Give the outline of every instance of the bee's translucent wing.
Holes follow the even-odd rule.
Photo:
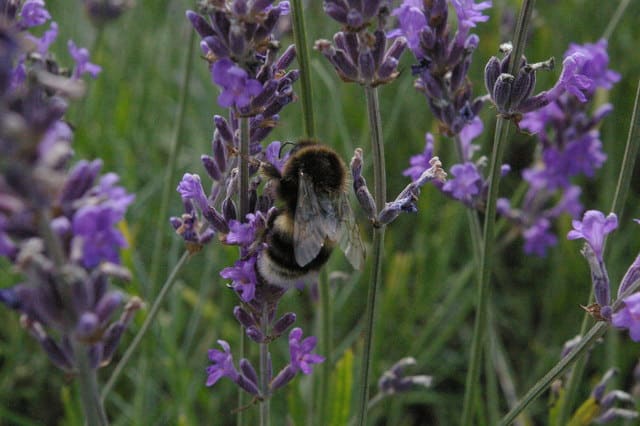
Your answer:
[[[354,269],[360,270],[363,267],[365,258],[365,250],[364,245],[360,237],[360,232],[351,210],[348,198],[346,193],[341,195],[339,207],[340,208],[341,228],[342,226],[340,242],[339,244],[341,249]]]
[[[311,262],[318,254],[324,244],[326,238],[336,241],[338,237],[340,229],[338,206],[327,194],[317,194],[312,181],[307,175],[301,172],[299,176],[299,186],[294,223],[294,248],[295,260],[299,266],[304,266]]]

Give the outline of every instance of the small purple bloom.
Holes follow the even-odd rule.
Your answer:
[[[482,14],[482,11],[492,6],[492,1],[483,1],[476,4],[474,0],[451,0],[459,20],[459,26],[462,33],[471,28],[475,27],[477,22],[485,22],[490,18],[487,16]]]
[[[459,134],[463,157],[465,161],[470,161],[476,151],[481,148],[477,145],[472,143],[473,140],[483,133],[484,127],[482,120],[476,116],[473,120],[466,125],[462,129]]]
[[[545,257],[547,248],[557,245],[557,238],[551,231],[551,223],[545,218],[541,218],[529,228],[522,233],[525,240],[524,251],[528,254],[534,254],[540,257]]]
[[[592,80],[585,75],[581,74],[582,68],[587,59],[587,57],[580,53],[575,53],[563,59],[563,68],[557,84],[548,93],[550,101],[557,99],[561,93],[565,91],[572,94],[581,102],[585,102],[588,100],[584,92],[588,90],[593,84]]]
[[[33,42],[36,46],[36,51],[41,55],[45,57],[48,53],[49,48],[57,38],[58,34],[58,26],[56,22],[51,22],[49,29],[45,31],[41,38],[34,37],[33,35],[29,34],[26,35],[26,38]]]
[[[310,353],[315,349],[317,341],[316,336],[310,336],[301,341],[303,333],[302,329],[297,327],[290,332],[289,339],[289,347],[291,359],[291,366],[297,371],[301,371],[305,374],[309,375],[312,371],[312,364],[322,363],[326,359],[319,355]]]
[[[208,201],[203,189],[200,177],[196,174],[185,173],[176,190],[179,192],[183,202],[189,200],[193,200],[202,211],[206,210],[208,205]]]
[[[631,339],[636,342],[640,342],[640,292],[637,292],[623,299],[624,306],[613,315],[612,319],[612,323],[615,327],[620,328],[628,329]]]
[[[68,43],[68,49],[70,54],[75,62],[76,66],[73,72],[72,78],[79,79],[83,74],[88,73],[95,79],[102,70],[101,66],[89,62],[89,51],[85,48],[78,48],[73,41],[69,40]]]
[[[414,181],[420,178],[423,172],[431,167],[430,161],[433,156],[434,142],[433,135],[428,132],[425,135],[425,144],[423,152],[410,158],[410,167],[402,172],[404,176],[409,176]]]
[[[208,352],[208,359],[214,363],[206,369],[207,377],[206,386],[213,386],[221,377],[227,377],[235,382],[238,379],[239,375],[233,364],[233,358],[231,353],[229,344],[223,340],[217,340],[218,344],[223,348],[223,352],[217,349],[210,349]]]
[[[416,56],[422,56],[420,49],[420,33],[427,25],[426,19],[422,9],[422,0],[404,0],[401,6],[395,9],[392,13],[393,16],[396,16],[399,22],[400,29],[389,33],[388,36],[391,37],[398,35],[404,35],[407,40],[409,48],[413,51]]]
[[[248,246],[255,241],[256,233],[257,229],[264,227],[265,223],[264,216],[260,213],[256,214],[250,213],[246,216],[247,222],[245,223],[235,220],[229,220],[229,232],[226,237],[226,243],[244,246]]]
[[[284,165],[290,153],[286,153],[284,157],[280,158],[280,151],[282,145],[280,141],[275,141],[270,143],[265,150],[265,155],[266,161],[274,166],[281,172]]]
[[[45,7],[45,4],[43,0],[26,0],[22,7],[20,14],[21,19],[20,24],[21,28],[26,29],[32,27],[41,25],[51,18],[51,16]]]
[[[463,164],[456,164],[450,168],[450,172],[453,178],[448,180],[442,187],[442,191],[450,195],[455,199],[466,202],[471,202],[474,197],[479,194],[482,188],[483,180],[475,164],[468,162]]]
[[[593,92],[597,88],[611,89],[614,83],[618,82],[622,76],[616,72],[608,69],[609,59],[607,52],[607,39],[602,39],[595,43],[587,43],[583,45],[571,44],[564,57],[567,57],[577,53],[583,56],[584,60],[582,61],[580,73],[591,79],[588,91]]]
[[[226,108],[234,106],[241,108],[249,105],[251,98],[257,96],[262,90],[262,85],[259,81],[249,78],[247,72],[233,63],[229,58],[223,58],[215,62],[211,70],[213,81],[223,89],[218,98],[219,105]]]
[[[101,261],[108,261],[114,263],[119,263],[119,249],[127,246],[126,240],[120,231],[114,227],[122,218],[122,212],[115,210],[107,204],[88,205],[79,209],[74,216],[72,226],[74,237],[73,247],[80,252],[76,256],[81,257],[83,265],[88,268],[96,267]]]
[[[602,259],[602,252],[605,236],[617,228],[618,224],[617,217],[614,213],[610,213],[606,218],[602,212],[595,210],[590,210],[584,213],[583,221],[575,220],[572,221],[573,230],[569,231],[567,238],[571,240],[584,238],[599,259]]]
[[[254,298],[255,292],[255,287],[257,283],[257,278],[255,268],[256,256],[253,256],[248,259],[237,261],[234,266],[225,268],[220,272],[221,277],[232,280],[232,288],[239,293],[241,299],[245,302],[249,302]]]

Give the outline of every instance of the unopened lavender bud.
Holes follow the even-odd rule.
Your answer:
[[[258,383],[258,377],[256,372],[254,368],[248,359],[244,358],[242,358],[239,363],[239,366],[242,373],[247,379],[255,383]]]
[[[374,66],[376,69],[379,68],[384,58],[386,43],[386,37],[384,31],[380,30],[376,30],[374,33],[374,42],[371,51],[373,58],[374,62]]]
[[[220,171],[213,157],[206,155],[201,155],[201,161],[207,173],[213,180],[217,181],[221,180],[222,176]]]
[[[378,69],[378,77],[380,81],[386,81],[390,79],[394,79],[397,75],[398,61],[395,57],[387,57]]]
[[[121,292],[117,291],[112,291],[103,296],[98,303],[95,309],[96,314],[100,323],[102,324],[108,320],[118,307],[122,304],[123,296]]]
[[[344,51],[338,49],[335,53],[331,59],[339,73],[345,78],[349,80],[357,80],[358,76],[358,71],[356,67],[352,62],[346,55]]]
[[[523,100],[528,98],[532,93],[535,83],[535,74],[530,67],[522,67],[518,72],[517,76],[514,81],[511,96],[510,104],[515,107],[519,105]]]
[[[493,56],[487,63],[485,67],[484,74],[485,86],[488,93],[492,94],[497,80],[501,73],[500,65],[500,61],[497,57]]]
[[[352,174],[354,182],[361,176],[363,161],[363,150],[360,148],[356,148],[354,152],[354,156],[352,158],[350,163],[350,167]],[[355,184],[353,189],[356,189]]]
[[[259,396],[260,392],[256,383],[250,380],[243,375],[239,375],[235,381],[237,385],[247,392],[252,395]]]
[[[619,299],[631,286],[637,283],[640,279],[640,255],[638,255],[625,274],[621,281],[618,291],[617,295]]]
[[[407,46],[407,39],[404,37],[397,37],[393,42],[387,51],[384,59],[392,57],[398,60],[406,48]]]
[[[209,36],[203,38],[200,45],[203,52],[206,56],[208,53],[208,51],[212,52],[215,57],[220,58],[227,57],[230,53],[226,45],[216,36]]]
[[[499,111],[508,111],[507,105],[509,101],[512,91],[513,84],[515,79],[512,75],[504,73],[500,74],[493,88],[492,97],[497,106]]]
[[[189,20],[194,28],[202,38],[215,35],[215,31],[213,29],[206,20],[196,13],[187,9],[186,16]]]
[[[243,54],[246,46],[245,39],[245,35],[243,29],[240,25],[232,25],[231,28],[229,38],[229,45],[232,53],[236,56],[241,57]]]
[[[295,45],[290,45],[274,64],[274,68],[277,70],[283,70],[289,67],[293,62],[296,56],[296,50]]]
[[[224,219],[227,223],[228,222],[232,220],[237,220],[237,209],[234,202],[231,198],[226,198],[223,200],[222,207]]]
[[[273,126],[262,126],[264,127],[259,127],[251,130],[250,137],[250,143],[255,144],[265,139],[273,129]],[[265,111],[265,115],[269,114],[273,114],[273,112],[269,112]]]
[[[246,328],[246,335],[252,340],[258,343],[263,343],[265,340],[265,336],[263,332],[256,326],[251,326]]]
[[[355,193],[358,201],[360,205],[367,217],[371,220],[376,217],[376,210],[375,201],[373,197],[365,183],[357,189]],[[364,182],[364,177],[360,179]]]
[[[218,169],[222,172],[226,171],[227,165],[227,149],[218,132],[215,133],[212,142],[212,147],[213,157],[216,162]]]
[[[221,233],[225,234],[229,232],[228,223],[226,219],[214,208],[212,206],[208,206],[206,210],[203,211],[203,215],[207,222],[212,225],[215,230]]]
[[[77,324],[75,330],[76,335],[81,339],[86,339],[91,337],[96,331],[99,325],[99,320],[96,314],[90,312],[86,312],[81,315]]]
[[[616,419],[620,419],[631,420],[636,419],[640,414],[636,411],[628,409],[616,408],[610,408],[609,410],[605,411],[605,413],[598,417],[593,420],[593,423],[598,424],[604,424],[609,423]]]
[[[600,405],[604,411],[605,410],[613,406],[613,404],[617,401],[627,402],[632,403],[634,402],[634,398],[628,393],[620,390],[614,390],[609,392],[601,398]]]
[[[323,2],[323,7],[324,11],[328,16],[341,23],[346,23],[348,10],[344,2],[340,1],[332,0],[334,1],[327,1]]]
[[[234,140],[233,132],[229,124],[225,118],[219,115],[214,115],[214,123],[216,128],[220,134],[222,138],[227,144],[232,145]]]
[[[374,58],[370,51],[366,51],[361,53],[358,60],[361,78],[362,77],[365,81],[370,82],[374,76],[375,70]]]
[[[233,314],[237,320],[243,327],[248,328],[252,326],[256,326],[257,324],[254,318],[243,308],[239,306],[236,306],[233,311]]]
[[[96,160],[89,162],[85,160],[80,160],[69,173],[61,193],[60,198],[61,202],[71,201],[81,197],[93,184],[100,171],[102,164],[102,160]]]
[[[360,28],[364,23],[364,19],[360,11],[351,8],[347,14],[346,21],[347,26],[353,28]]]
[[[261,92],[256,96],[252,99],[251,104],[252,108],[258,109],[260,108],[264,108],[273,97],[275,94],[279,84],[279,82],[275,80],[269,80],[264,86]]]
[[[52,338],[47,335],[45,338],[39,341],[43,349],[53,363],[57,367],[67,371],[71,370],[73,367],[72,361]]]
[[[292,312],[288,312],[283,315],[274,325],[272,329],[273,336],[279,336],[287,330],[291,325],[295,323],[296,319],[296,314]]]
[[[117,347],[121,337],[126,327],[124,324],[118,323],[114,323],[108,328],[103,337],[104,344],[102,357],[103,361],[103,366],[109,363]]]
[[[596,401],[601,402],[605,393],[606,387],[608,383],[618,372],[616,368],[611,368],[604,374],[602,378],[596,386],[592,389],[591,395]]]
[[[274,391],[284,386],[290,382],[296,375],[296,370],[289,364],[282,370],[278,374],[270,384],[271,391]]]

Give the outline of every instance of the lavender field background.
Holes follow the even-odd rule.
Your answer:
[[[127,293],[143,298],[148,308],[137,313],[110,365],[98,371],[99,383],[104,384],[142,324],[168,275],[184,253],[184,242],[169,224],[169,216],[179,216],[184,209],[175,188],[185,172],[204,174],[199,155],[210,152],[214,114],[226,114],[216,101],[219,93],[198,48],[198,39],[184,12],[195,7],[192,1],[138,0],[135,6],[99,30],[89,22],[80,1],[47,2],[47,7],[60,29],[59,41],[51,47],[61,62],[68,61],[67,38],[91,50],[91,60],[103,68],[97,79],[87,79],[87,96],[71,105],[66,117],[75,130],[73,145],[76,158],[103,158],[103,169],[119,173],[122,186],[137,196],[119,227],[130,244],[122,253],[122,263],[132,271],[132,282],[117,284]],[[377,301],[371,370],[371,396],[375,395],[377,379],[402,357],[413,356],[417,362],[408,372],[433,376],[432,386],[389,396],[373,407],[368,416],[370,425],[458,425],[472,340],[477,274],[465,207],[427,183],[421,193],[416,214],[402,215],[386,230],[382,284]],[[106,399],[105,408],[113,425],[236,425],[237,387],[225,378],[206,388],[207,351],[221,338],[237,349],[241,331],[232,311],[238,300],[219,273],[237,259],[237,248],[212,243],[191,256],[146,335]],[[509,396],[520,397],[559,361],[564,343],[579,334],[591,288],[590,268],[580,252],[583,242],[567,240],[572,218],[564,213],[552,225],[559,242],[542,257],[525,253],[522,236],[510,221],[498,219],[482,375],[481,418],[493,425],[510,409]],[[0,319],[0,425],[83,425],[82,411],[73,379],[53,366],[36,341],[21,328],[17,313],[2,307]],[[571,181],[582,188],[581,202],[585,209],[610,210],[631,121],[634,98],[640,77],[640,2],[631,2],[608,39],[609,68],[621,75],[611,90],[596,93],[594,106],[610,102],[614,108],[598,128],[607,160],[592,178],[580,177]],[[327,404],[326,423],[340,425],[355,409],[367,290],[371,280],[370,260],[361,272],[355,272],[337,249],[325,269],[332,282],[333,363]],[[389,201],[411,181],[403,173],[411,157],[423,151],[426,131],[434,134],[435,150],[447,172],[457,158],[452,140],[441,135],[424,95],[414,90],[411,68],[416,59],[407,51],[401,56],[398,80],[378,88],[386,149],[388,197]],[[553,86],[560,73],[562,58],[570,43],[595,43],[601,38],[620,2],[588,0],[537,0],[524,53],[532,63],[556,57],[556,69],[538,74],[537,91]],[[371,181],[369,125],[362,87],[342,82],[326,59],[312,48],[310,69],[318,138],[334,148],[348,164],[356,147],[365,149],[364,175]],[[589,353],[576,403],[582,403],[605,373],[614,366],[620,371],[607,387],[631,393],[635,399],[624,408],[640,407],[640,376],[633,374],[640,357],[640,345],[631,341],[627,332],[611,328]],[[609,235],[605,257],[613,292],[640,250],[640,226],[631,219],[640,218],[640,169],[636,166],[617,230]],[[520,1],[495,0],[485,12],[491,18],[473,29],[480,39],[468,73],[476,95],[484,95],[483,69],[491,56],[497,55],[499,44],[511,39]],[[297,378],[271,398],[272,425],[307,424],[318,385],[315,374]],[[539,143],[535,135],[511,128],[504,159],[512,169],[502,180],[500,196],[515,200],[523,198],[521,171],[530,166]],[[286,292],[280,312],[294,311],[305,334],[321,335],[317,296],[308,288]],[[307,1],[305,11],[309,46],[339,30],[339,25],[324,14],[321,1]],[[300,101],[288,105],[267,141],[295,141],[304,135]],[[554,397],[546,392],[519,418],[527,424],[549,424],[549,408]],[[482,155],[490,155],[497,110],[488,102],[480,112],[485,131],[478,137]],[[5,259],[0,259],[0,288],[7,288],[21,280]],[[166,171],[173,160],[177,163],[167,210],[161,208]],[[285,338],[270,345],[275,365],[285,363],[289,355]],[[371,227],[354,200],[353,205],[365,245],[371,246]],[[181,87],[188,83],[183,125],[177,129]],[[282,48],[294,42],[286,18],[280,26]],[[243,410],[246,424],[258,424],[256,404]],[[172,153],[171,142],[178,133],[179,150]],[[257,349],[249,345],[248,358],[257,356]],[[616,419],[612,424],[635,424]]]

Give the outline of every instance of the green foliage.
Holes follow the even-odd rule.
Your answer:
[[[74,147],[78,158],[104,158],[104,169],[119,173],[126,188],[138,195],[126,222],[131,249],[123,256],[135,279],[124,288],[152,303],[162,283],[184,248],[168,224],[158,230],[158,215],[179,215],[182,211],[179,195],[172,196],[168,213],[158,211],[190,31],[183,11],[194,6],[192,1],[138,0],[136,7],[103,31],[101,42],[90,51],[104,72],[89,84],[88,96],[72,108],[69,119],[76,128]],[[473,322],[473,307],[477,277],[464,208],[431,188],[424,188],[417,215],[404,215],[386,231],[384,282],[379,296],[371,383],[400,358],[411,355],[419,361],[413,372],[435,376],[432,389],[390,397],[370,413],[371,424],[407,425],[454,424],[459,418]],[[236,301],[218,272],[233,262],[236,252],[213,244],[191,258],[155,322],[107,400],[106,409],[114,425],[236,424],[237,388],[224,378],[213,388],[204,387],[207,352],[221,338],[237,349],[241,333],[231,313]],[[496,346],[505,358],[516,396],[520,396],[557,362],[563,343],[578,333],[590,288],[589,270],[576,242],[563,240],[571,222],[565,217],[558,226],[559,244],[545,260],[524,256],[520,239],[510,239],[508,226],[500,227],[490,299]],[[73,426],[81,424],[75,387],[47,361],[36,343],[21,329],[15,313],[2,308],[0,318],[0,424]],[[621,73],[622,79],[608,95],[615,110],[600,129],[609,161],[592,181],[584,181],[584,206],[606,211],[610,206],[623,152],[640,65],[637,43],[640,38],[640,2],[633,2],[609,41],[611,68]],[[388,198],[393,197],[409,182],[402,174],[410,156],[422,151],[425,131],[435,132],[437,152],[447,169],[456,157],[449,140],[437,134],[437,126],[422,95],[413,90],[409,55],[403,56],[400,80],[380,90],[384,136],[387,146]],[[311,50],[311,67],[318,137],[335,147],[347,161],[357,146],[365,148],[365,175],[370,180],[369,132],[362,88],[342,83],[325,60]],[[358,366],[352,357],[361,350],[360,334],[369,270],[341,281],[333,290],[334,366],[329,389],[330,425],[345,425],[349,419],[354,376]],[[532,61],[561,56],[569,43],[595,42],[601,35],[618,2],[538,0],[534,26],[525,52]],[[178,155],[178,176],[187,171],[204,175],[199,156],[210,150],[213,114],[222,112],[216,103],[217,92],[208,75],[205,62],[195,59],[181,149]],[[629,219],[640,216],[640,177],[636,174],[619,230],[610,236],[606,264],[615,287],[640,248],[640,228]],[[470,74],[477,95],[484,90],[481,73],[485,62],[513,32],[503,24],[519,2],[494,0],[490,21],[477,27],[481,41]],[[64,41],[72,37],[79,46],[91,47],[98,36],[85,17],[79,2],[49,2],[50,10],[60,27],[58,57],[70,63]],[[609,344],[600,344],[591,352],[586,377],[597,377],[614,365],[622,370],[618,386],[628,390],[632,383],[631,372],[640,352],[640,347],[621,334],[617,352],[609,351]],[[305,425],[312,400],[309,381],[299,379],[275,394],[272,406],[274,424],[283,424],[287,414],[294,425]],[[303,329],[313,330],[318,305],[307,292],[290,291],[280,310],[294,310]],[[321,1],[308,2],[308,41],[330,37],[338,27],[322,14]],[[302,134],[302,116],[298,103],[283,110],[281,123],[269,140],[294,140]],[[527,164],[534,150],[532,136],[515,132],[506,151],[506,163]],[[148,280],[155,233],[165,233],[159,283]],[[527,413],[538,425],[548,420],[548,406],[542,397]],[[113,363],[117,363],[147,313],[140,313],[123,339]],[[286,338],[272,344],[274,371],[287,360]],[[506,179],[502,196],[510,197],[518,192],[519,169]],[[495,111],[486,107],[482,114],[487,145],[491,139]],[[17,283],[7,264],[1,261],[0,288]],[[336,252],[327,270],[351,272],[343,257]],[[590,392],[587,379],[576,400],[584,401]],[[113,365],[99,371],[100,383],[107,381]],[[537,83],[543,89],[558,75],[557,71]],[[509,409],[498,386],[499,412]],[[370,227],[362,220],[363,237],[370,244]],[[254,420],[255,405],[245,409],[247,419]],[[257,360],[257,348],[249,348],[249,357]]]

